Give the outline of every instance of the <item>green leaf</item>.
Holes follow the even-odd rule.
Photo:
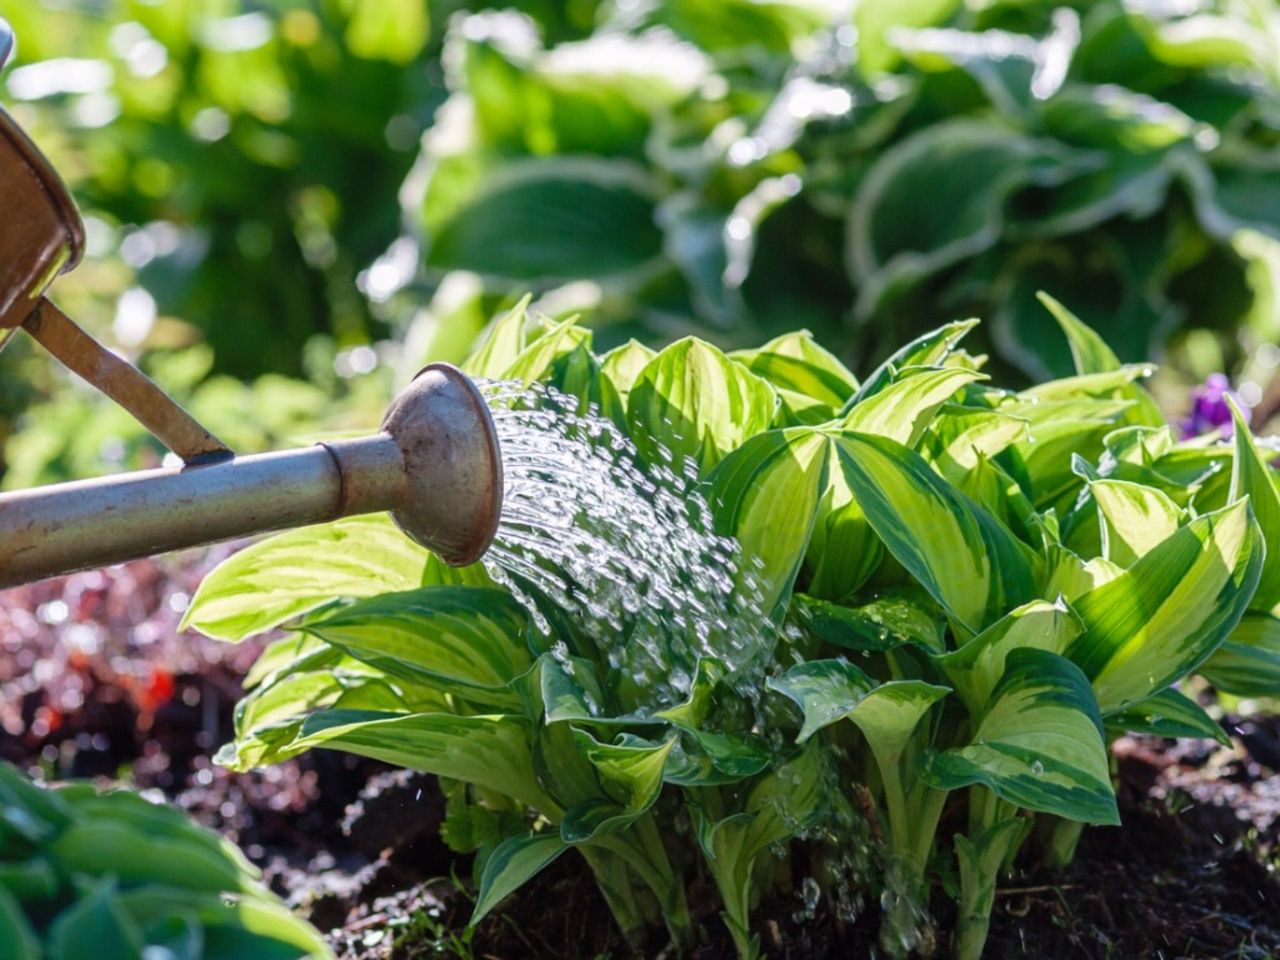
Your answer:
[[[845,432],[838,437],[837,451],[854,492],[872,527],[894,556],[961,626],[976,635],[1004,610],[1034,598],[1039,559],[982,508],[954,490],[913,451],[887,438]]]
[[[412,591],[385,594],[342,607],[327,616],[304,625],[301,629],[390,676],[429,686],[484,703],[516,706],[519,698],[507,685],[530,668],[533,660],[522,640],[526,617],[522,608],[504,591],[488,588],[431,586]]]
[[[968,384],[987,378],[983,375],[963,368],[945,367],[936,369],[907,368],[901,371],[900,379],[872,396],[855,403],[840,425],[847,430],[887,437],[913,449],[939,407]]]
[[[900,60],[901,54],[893,43],[892,34],[895,30],[929,27],[943,24],[960,5],[959,0],[900,0],[890,4],[871,2],[858,3],[855,9],[854,20],[857,31],[857,45],[859,68],[870,77],[891,70]]]
[[[783,406],[789,410],[795,423],[819,423],[830,419],[852,397],[858,386],[856,378],[835,356],[819,345],[807,330],[779,336],[758,349],[734,351],[728,355],[773,385]]]
[[[981,460],[995,457],[1011,445],[1027,439],[1029,426],[1026,420],[993,410],[984,410],[952,404],[944,404],[937,409],[935,420],[929,425],[922,448],[930,462],[953,484],[962,486],[969,474],[977,468]]]
[[[527,293],[511,310],[491,322],[479,347],[461,365],[462,371],[472,376],[492,379],[500,377],[515,363],[516,359],[527,346],[528,306],[533,296]]]
[[[20,904],[4,886],[0,886],[0,956],[7,960],[40,960],[41,954],[40,945],[35,933],[28,922]]]
[[[1240,697],[1280,697],[1280,620],[1271,615],[1248,613],[1225,641],[1204,664],[1199,672],[1220,690]]]
[[[568,158],[512,160],[489,172],[470,196],[427,236],[426,266],[441,270],[465,270],[514,282],[545,282],[584,279],[600,280],[640,267],[661,252],[661,235],[655,223],[651,185],[639,169],[625,162],[599,158]]]
[[[857,607],[850,607],[797,593],[793,598],[790,612],[800,626],[822,642],[846,649],[862,652],[877,652],[890,650],[905,643],[911,643],[932,651],[941,652],[944,644],[945,622],[908,596],[887,595]]]
[[[1157,489],[1139,484],[1117,480],[1096,480],[1088,484],[1097,506],[1100,520],[1102,550],[1106,558],[1122,567],[1127,568],[1175,533],[1183,516],[1183,511],[1168,497]]]
[[[1104,340],[1093,330],[1049,294],[1039,290],[1036,296],[1058,323],[1068,340],[1076,372],[1081,375],[1106,372],[1121,369],[1121,362]]]
[[[560,823],[561,837],[568,843],[582,843],[622,830],[651,808],[661,791],[666,762],[675,744],[674,738],[658,744],[643,741],[619,744],[602,743],[584,731],[574,729],[574,739],[596,771],[604,795],[579,802],[567,809]]]
[[[1108,731],[1138,733],[1171,738],[1200,738],[1211,739],[1230,747],[1231,740],[1224,730],[1197,703],[1173,688],[1166,688],[1148,699],[1108,718],[1106,724]]]
[[[601,356],[601,375],[612,387],[616,394],[621,410],[626,411],[630,394],[637,379],[644,368],[658,354],[653,350],[633,339]]]
[[[157,949],[167,951],[164,955],[165,960],[204,960],[204,932],[193,915],[186,912],[152,922],[143,932],[143,938],[149,949],[144,955],[144,959]]]
[[[801,743],[823,728],[847,716],[875,684],[863,671],[842,659],[805,661],[790,668],[780,677],[768,677],[766,683],[767,688],[788,697],[800,707],[803,717],[803,725],[796,739],[796,743]]]
[[[951,692],[948,687],[928,683],[918,680],[897,680],[882,684],[871,691],[858,702],[847,716],[862,731],[871,749],[882,777],[897,776],[897,766],[918,726],[933,705]]]
[[[1132,401],[1090,398],[1049,399],[1034,394],[1004,408],[1004,412],[1028,421],[1029,437],[1011,448],[1021,460],[1026,475],[1031,481],[1028,493],[1038,508],[1044,509],[1060,498],[1068,495],[1073,501],[1081,480],[1072,471],[1073,453],[1091,461],[1100,457],[1103,447],[1102,439],[1131,407]]]
[[[1078,617],[1061,601],[1050,603],[1043,600],[1035,600],[1016,609],[955,651],[935,658],[935,663],[939,666],[963,701],[972,717],[981,717],[990,702],[992,693],[1005,673],[1007,657],[1017,649],[1039,649],[1061,654],[1083,629]]]
[[[1249,428],[1234,401],[1229,399],[1234,426],[1234,453],[1229,500],[1234,501],[1247,496],[1266,545],[1280,545],[1280,494],[1269,460],[1275,456],[1264,456],[1255,443]],[[1280,548],[1267,550],[1258,585],[1248,608],[1253,611],[1267,612],[1280,603]]]
[[[460,780],[517,799],[549,816],[559,811],[557,805],[543,794],[531,764],[529,724],[523,718],[509,715],[459,716],[433,713],[396,715],[360,710],[328,710],[310,716],[303,727],[297,745],[304,748],[338,749],[412,769]]]
[[[145,886],[119,893],[117,900],[121,908],[139,926],[148,927],[175,915],[193,916],[204,929],[205,945],[203,960],[239,960],[250,957],[259,960],[332,960],[333,954],[322,935],[310,925],[279,903],[258,897],[227,898],[215,895],[193,893],[160,886]]]
[[[961,340],[980,323],[976,318],[947,324],[921,336],[898,349],[869,376],[840,413],[845,414],[856,404],[878,393],[899,378],[901,371],[914,367],[932,367],[943,366],[948,358],[956,351]]]
[[[958,905],[955,957],[960,958],[976,958],[981,956],[985,945],[1001,867],[1024,840],[1032,822],[1024,817],[1013,817],[995,823],[973,838],[957,833],[954,840],[961,891]]]
[[[479,880],[479,891],[469,923],[475,925],[506,897],[518,889],[557,859],[569,847],[554,830],[548,832],[511,837],[499,844],[486,861]]]
[[[225,560],[203,579],[178,629],[194,628],[213,638],[239,642],[341,597],[367,597],[390,591],[413,589],[421,585],[430,553],[403,534],[386,515],[372,515],[341,520],[331,524],[290,531],[249,546]]]
[[[749,920],[753,886],[752,880],[758,858],[773,846],[783,843],[811,827],[822,811],[830,773],[824,752],[812,745],[796,758],[780,766],[759,780],[748,795],[743,812],[713,822],[700,815],[697,820],[697,837],[725,907],[724,918],[741,956],[753,956],[757,940],[750,935]]]
[[[969,745],[930,755],[921,774],[935,788],[949,790],[981,783],[1015,806],[1084,822],[1114,824],[1120,823],[1110,779],[1102,723],[1089,682],[1079,668],[1061,656],[1045,650],[1023,648],[1009,651],[1004,675],[992,694],[992,700]]]
[[[1085,626],[1085,631],[1066,651],[1091,680],[1103,715],[1109,715],[1144,700],[1194,670],[1219,646],[1240,620],[1256,587],[1262,563],[1262,544],[1247,501],[1239,501],[1216,512],[1197,518],[1162,542],[1121,575],[1077,598],[1072,604]]]
[[[1051,296],[1042,291],[1037,291],[1036,297],[1058,323],[1067,339],[1077,374],[1082,376],[1108,373],[1124,369],[1119,359],[1102,337]],[[1122,392],[1123,397],[1136,402],[1138,413],[1134,416],[1135,421],[1154,426],[1164,425],[1164,418],[1153,398],[1145,389],[1136,384],[1130,384]]]
[[[757,558],[762,565],[757,575],[762,586],[761,609],[778,620],[784,612],[811,537],[826,472],[830,445],[824,435],[807,427],[768,431],[751,438],[719,463],[706,480],[717,533],[737,537],[746,557]],[[755,578],[756,571],[746,571],[741,575]]]
[[[663,463],[673,456],[677,474],[684,458],[691,458],[703,474],[730,452],[768,428],[773,419],[777,395],[768,383],[711,345],[690,336],[667,347],[645,365],[632,386],[627,409],[628,429],[639,450],[652,463]]]
[[[518,381],[526,386],[538,380],[546,380],[554,366],[580,347],[590,343],[590,332],[578,326],[576,315],[553,324],[525,346],[501,375],[500,379]]]
[[[351,52],[361,58],[387,61],[402,66],[409,64],[421,53],[427,42],[430,30],[429,7],[418,0],[347,0],[345,5],[350,14],[345,34],[345,42]]]
[[[140,930],[118,902],[114,881],[104,880],[98,882],[71,907],[59,914],[48,932],[49,960],[78,960],[90,956],[104,960],[141,960],[143,944]]]
[[[1001,237],[1004,205],[1011,192],[1033,181],[1044,149],[1031,137],[997,123],[967,118],[957,118],[930,125],[902,140],[878,156],[858,187],[849,219],[848,242],[851,275],[859,282],[858,312],[864,317],[872,315],[889,294],[993,247]]]

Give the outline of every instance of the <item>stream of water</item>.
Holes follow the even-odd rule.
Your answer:
[[[638,710],[653,710],[673,705],[687,697],[699,658],[716,657],[733,677],[759,679],[772,654],[776,632],[761,609],[759,579],[733,538],[717,535],[692,463],[645,463],[628,437],[609,419],[579,408],[579,401],[546,386],[496,382],[486,387],[503,454],[505,497],[502,521],[485,563],[493,576],[512,590],[546,632],[552,633],[547,619],[561,612],[593,649],[586,652],[562,646],[558,652],[601,656],[629,682]]]

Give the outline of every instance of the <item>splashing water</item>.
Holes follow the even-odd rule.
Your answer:
[[[713,658],[723,665],[731,681],[757,684],[774,651],[775,629],[762,609],[759,570],[744,557],[736,539],[715,534],[710,507],[699,491],[693,464],[645,463],[627,435],[593,410],[581,413],[579,401],[546,386],[503,382],[484,385],[504,457],[505,497],[500,527],[485,562],[492,577],[512,590],[544,633],[562,637],[553,651],[562,658],[582,656],[620,671],[629,709],[645,712],[677,704],[688,696],[700,658]],[[552,618],[562,627],[553,634]]]

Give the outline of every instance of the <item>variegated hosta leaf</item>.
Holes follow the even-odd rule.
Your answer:
[[[508,685],[534,662],[522,639],[526,619],[524,611],[506,591],[486,588],[434,586],[412,591],[386,594],[342,607],[323,618],[303,625],[304,631],[393,677],[436,688],[479,702],[513,708],[518,706],[518,696]]]
[[[1089,373],[1047,381],[1028,388],[1019,395],[1022,400],[1047,401],[1077,401],[1086,399],[1107,400],[1123,404],[1120,410],[1126,410],[1133,406],[1133,402],[1122,395],[1128,386],[1154,373],[1154,367],[1141,364],[1128,364],[1112,370]]]
[[[1263,547],[1246,499],[1214,513],[1199,517],[1156,546],[1123,574],[1077,598],[1072,604],[1086,628],[1066,652],[1091,680],[1104,716],[1136,704],[1196,669],[1234,629],[1248,605],[1260,574]]]
[[[1197,703],[1173,688],[1166,688],[1148,699],[1108,718],[1105,726],[1109,734],[1136,733],[1173,738],[1200,738],[1213,739],[1224,745],[1231,745],[1230,737]]]
[[[868,579],[879,565],[883,556],[883,546],[868,522],[862,508],[854,496],[849,477],[835,440],[831,440],[826,482],[818,505],[806,558],[809,573],[807,590],[815,596],[836,601],[852,593]]]
[[[713,822],[700,813],[696,820],[698,841],[725,906],[724,916],[742,955],[750,955],[749,915],[752,889],[752,875],[758,857],[774,845],[783,843],[810,828],[823,811],[826,796],[837,788],[830,780],[832,772],[822,751],[812,744],[799,756],[762,777],[752,788],[746,800],[744,812]]]
[[[1235,629],[1202,667],[1201,674],[1222,691],[1241,697],[1280,697],[1280,620],[1269,614],[1249,614],[1245,615]]]
[[[1036,296],[1058,323],[1067,339],[1077,374],[1082,375],[1112,371],[1121,368],[1121,362],[1102,337],[1054,298],[1041,290]]]
[[[937,409],[968,384],[985,379],[984,375],[962,368],[945,367],[936,369],[922,368],[907,368],[901,371],[900,378],[874,395],[856,403],[839,425],[846,430],[889,437],[906,446],[914,448]]]
[[[941,652],[944,644],[945,622],[937,614],[931,603],[921,596],[919,602],[905,595],[885,595],[857,607],[849,607],[801,594],[793,595],[790,612],[796,623],[815,638],[837,647],[863,652],[886,651],[906,643],[914,644],[934,652]]]
[[[475,377],[494,379],[501,377],[512,365],[528,344],[528,306],[533,296],[527,293],[511,310],[491,323],[482,343],[461,365],[463,372]]]
[[[966,476],[984,460],[994,457],[1013,444],[1026,439],[1028,432],[1027,420],[993,410],[987,410],[953,404],[943,404],[928,427],[922,449],[929,461],[953,484],[962,486]]]
[[[796,742],[801,743],[823,728],[847,716],[876,685],[862,670],[842,659],[829,659],[804,662],[791,667],[780,677],[769,677],[766,682],[767,688],[784,695],[797,704],[802,712],[803,723]]]
[[[1081,632],[1082,626],[1078,618],[1062,600],[1052,603],[1037,599],[1013,611],[954,652],[935,658],[935,662],[947,677],[973,717],[981,718],[990,703],[992,693],[1005,672],[1007,658],[1013,650],[1029,648],[1039,649],[1061,654]]]
[[[1023,542],[1036,547],[1043,545],[1042,518],[1016,479],[994,460],[983,455],[979,456],[973,468],[967,471],[956,486],[959,491],[983,508],[996,520]]]
[[[1101,717],[1087,678],[1073,663],[1050,651],[1026,648],[1011,651],[1007,656],[1005,673],[992,693],[990,706],[975,730],[970,745],[930,755],[921,774],[934,788],[950,790],[977,784],[985,785],[1001,798],[1019,807],[1085,822],[1115,824],[1120,821],[1110,780]]]
[[[1076,598],[1124,574],[1124,569],[1100,556],[1086,562],[1072,551],[1057,544],[1049,549],[1047,566],[1048,570],[1042,597],[1055,598],[1061,596],[1069,603],[1074,602]]]
[[[804,418],[805,423],[819,423],[830,419],[852,397],[858,386],[856,378],[836,357],[817,343],[807,330],[781,335],[758,349],[733,351],[729,356],[772,384],[778,392],[783,405],[792,408],[792,416]]]
[[[769,428],[774,416],[777,395],[769,383],[707,343],[688,337],[665,348],[642,369],[633,384],[627,407],[628,431],[642,454],[651,462],[660,463],[672,456],[678,466],[684,458],[691,458],[703,474],[747,440]]]
[[[543,792],[534,773],[530,752],[530,726],[524,718],[508,715],[463,716],[435,713],[397,715],[363,710],[330,710],[311,715],[304,724],[296,745],[304,749],[315,748],[338,749],[412,769],[458,780],[513,798],[552,818],[559,817],[559,807]]]
[[[1120,360],[1102,338],[1059,302],[1041,290],[1036,296],[1059,324],[1068,341],[1077,375],[1103,374],[1123,369]],[[1128,418],[1134,422],[1156,427],[1164,426],[1164,418],[1150,393],[1135,382],[1121,389],[1122,398],[1134,401],[1135,405]]]
[[[1001,867],[1024,840],[1032,822],[1024,817],[1013,817],[995,823],[973,838],[957,833],[954,840],[961,890],[958,907],[955,957],[967,959],[981,957],[984,948]]]
[[[205,932],[205,950],[194,954],[212,960],[229,957],[291,958],[304,957],[310,960],[330,960],[333,954],[322,935],[283,904],[257,897],[241,897],[230,903],[224,895],[212,893],[198,893],[157,885],[146,885],[118,892],[117,900],[122,912],[145,930],[176,916],[191,917]],[[83,939],[77,939],[71,952],[45,955],[49,960],[84,955]],[[215,944],[226,945],[226,953],[214,948]],[[91,955],[106,957],[95,949]]]
[[[1264,542],[1268,548],[1257,588],[1249,608],[1254,611],[1269,612],[1280,603],[1280,494],[1269,460],[1259,450],[1246,423],[1234,403],[1228,400],[1231,405],[1234,428],[1234,455],[1229,496],[1231,501],[1248,496]]]
[[[1096,480],[1089,483],[1089,487],[1097,506],[1100,523],[1101,545],[1105,558],[1126,569],[1176,531],[1185,513],[1168,497],[1155,488],[1119,480]]]
[[[837,450],[858,501],[875,531],[892,554],[964,629],[975,635],[1006,610],[1033,599],[1041,560],[977,504],[955,491],[914,452],[890,439],[846,432],[838,439]]]
[[[898,350],[878,367],[873,372],[841,410],[841,415],[847,414],[853,406],[875,395],[897,380],[903,370],[913,367],[941,367],[950,354],[957,349],[963,337],[980,323],[976,318],[947,324],[916,339]]]
[[[1096,460],[1104,450],[1102,440],[1132,403],[1124,400],[1104,400],[1082,397],[1071,399],[1045,399],[1038,397],[1026,397],[1003,408],[1003,412],[1029,421],[1029,437],[1013,446],[1032,482],[1029,492],[1036,506],[1043,509],[1066,497],[1073,500],[1081,482],[1072,469],[1072,454],[1078,454],[1091,461]]]
[[[763,587],[762,610],[780,620],[809,544],[828,463],[829,443],[826,436],[809,428],[789,428],[756,435],[726,457],[707,478],[708,499],[715,513],[716,532],[736,537],[747,557],[760,562],[759,579]]]
[[[633,339],[603,355],[600,360],[602,381],[609,386],[604,391],[612,390],[612,394],[605,404],[605,411],[612,414],[608,407],[608,402],[616,402],[620,413],[619,422],[625,426],[625,412],[632,387],[643,369],[658,353]]]
[[[470,923],[477,923],[505,898],[556,860],[569,846],[555,830],[511,837],[499,844],[486,860],[478,884],[479,888]]]
[[[867,740],[883,777],[888,777],[904,753],[916,729],[932,706],[951,692],[949,688],[916,680],[899,680],[882,684],[863,697],[848,715],[849,719],[858,726]]]
[[[821,660],[802,663],[789,669],[782,677],[768,679],[767,686],[793,700],[801,709],[804,719],[797,742],[802,742],[820,729],[847,717],[863,731],[883,774],[894,767],[916,728],[931,706],[950,692],[949,688],[914,680],[891,681],[877,686],[862,671],[843,660]]]
[[[583,730],[573,730],[574,739],[595,770],[601,794],[574,804],[566,810],[560,824],[561,838],[570,843],[580,843],[624,829],[651,807],[661,790],[665,765],[675,743],[673,738],[657,744],[636,740],[619,744],[602,743]]]
[[[591,333],[576,324],[576,317],[570,317],[555,324],[539,336],[530,339],[529,344],[519,352],[507,369],[503,371],[498,379],[516,381],[528,385],[536,381],[549,379],[548,375],[558,360],[569,355],[580,347],[590,347]],[[556,385],[563,390],[563,384]]]
[[[254,544],[229,557],[204,578],[184,616],[179,629],[194,628],[216,639],[239,641],[269,629],[341,597],[370,597],[384,592],[414,589],[423,583],[430,553],[406,537],[385,514],[344,519],[327,525],[290,531]]]

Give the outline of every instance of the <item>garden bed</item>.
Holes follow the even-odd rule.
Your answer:
[[[0,594],[0,757],[62,776],[121,776],[164,795],[241,845],[264,869],[274,888],[330,934],[335,947],[348,960],[442,956],[514,958],[628,956],[592,879],[575,858],[565,858],[471,933],[464,931],[472,903],[460,879],[470,875],[467,859],[456,859],[437,837],[444,804],[432,777],[321,750],[253,774],[234,774],[210,764],[208,757],[230,734],[240,678],[261,648],[256,642],[232,647],[175,628],[198,581],[226,547],[42,583]],[[998,891],[988,956],[1068,957],[1267,958],[1280,952],[1280,718],[1229,720],[1234,746],[1127,736],[1115,745],[1124,828],[1087,829],[1076,861],[1061,875],[1030,866]],[[782,958],[871,957],[880,911],[870,904],[856,923],[838,923],[825,898],[807,906],[798,890],[765,903],[756,915],[765,955]],[[706,939],[694,952],[702,960],[731,959],[734,948],[714,915],[699,916]]]

